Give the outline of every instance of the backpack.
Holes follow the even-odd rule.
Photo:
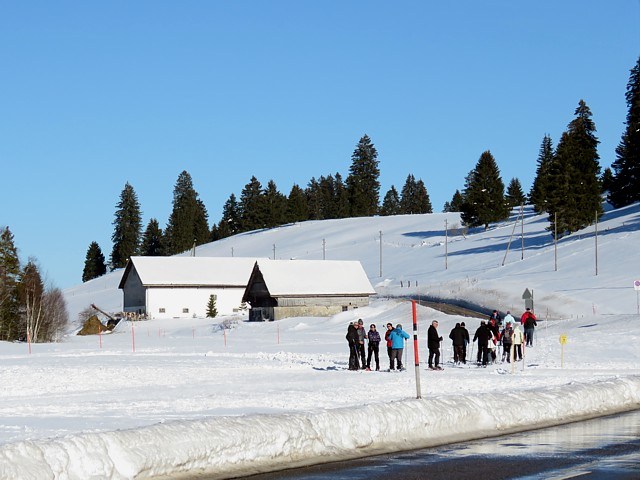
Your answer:
[[[535,326],[535,322],[532,316],[530,314],[525,321],[524,325],[526,329],[527,328],[532,328]]]
[[[505,328],[503,331],[503,343],[510,344],[512,343],[513,337],[513,329],[509,329]]]

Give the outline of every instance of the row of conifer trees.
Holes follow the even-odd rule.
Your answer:
[[[164,231],[156,218],[151,218],[143,232],[140,206],[133,187],[126,183],[115,212],[112,252],[108,263],[96,241],[88,248],[82,280],[86,281],[107,272],[107,262],[111,269],[124,267],[128,258],[133,255],[159,256],[180,253],[198,245],[240,233],[299,221],[366,216],[429,213],[433,211],[425,183],[410,173],[400,192],[393,185],[386,193],[380,205],[380,171],[377,151],[370,138],[364,134],[352,154],[349,172],[345,182],[339,173],[311,179],[305,189],[294,183],[288,196],[280,193],[274,181],[270,180],[264,188],[255,176],[244,186],[239,199],[232,193],[225,203],[220,221],[209,227],[207,209],[194,188],[191,176],[185,170],[180,174],[174,189],[172,211]],[[463,189],[455,192],[451,201],[444,204],[444,212],[460,212],[465,227],[478,227],[506,219],[513,207],[530,202],[539,213],[548,212],[551,232],[561,237],[593,223],[602,213],[602,194],[608,191],[608,200],[617,208],[640,200],[640,57],[631,72],[625,96],[628,108],[625,128],[612,167],[601,171],[597,146],[596,127],[587,103],[580,100],[571,121],[554,149],[550,135],[544,135],[538,156],[536,175],[529,193],[525,194],[518,178],[512,178],[506,190],[496,160],[489,150],[482,153],[474,168],[466,176]]]

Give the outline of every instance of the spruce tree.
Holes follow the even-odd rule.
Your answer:
[[[554,157],[553,146],[551,136],[545,135],[542,141],[539,151],[536,174],[529,196],[529,200],[537,213],[541,213],[547,210],[547,195],[549,188],[549,169]]]
[[[297,222],[306,221],[309,217],[307,199],[304,190],[294,183],[290,191],[287,202],[287,221],[292,223]]]
[[[194,238],[196,245],[200,245],[204,244],[208,242],[210,237],[210,230],[208,222],[208,213],[206,208],[202,200],[198,198],[196,201],[196,211],[194,221]]]
[[[216,296],[212,294],[209,298],[207,305],[206,313],[206,317],[210,318],[214,318],[218,315],[216,303]]]
[[[525,203],[526,199],[519,179],[514,177],[511,180],[507,188],[507,193],[505,197],[506,202],[510,208],[522,205]]]
[[[635,202],[640,201],[640,56],[635,66],[631,69],[630,76],[625,97],[628,109],[626,120],[626,127],[619,144],[616,149],[616,159],[613,163],[614,177],[610,187],[608,199],[616,208],[628,205]]]
[[[318,182],[319,196],[319,203],[320,219],[332,219],[337,217],[337,203],[335,187],[335,181],[332,175],[328,175],[327,177],[321,176]]]
[[[265,227],[272,228],[286,223],[287,205],[287,197],[278,191],[276,184],[273,180],[269,180],[266,189],[265,188],[263,199],[265,211]]]
[[[483,152],[474,169],[468,175],[465,183],[464,200],[461,213],[461,218],[466,225],[472,227],[483,226],[487,230],[489,223],[503,220],[508,217],[509,210],[504,197],[504,185],[496,162],[490,151]]]
[[[401,214],[401,207],[399,195],[394,185],[392,185],[385,195],[380,210],[380,216],[390,216],[397,215]]]
[[[244,232],[264,228],[266,223],[266,211],[262,186],[255,176],[252,176],[249,183],[245,185],[240,198],[240,232]]]
[[[567,219],[575,209],[575,199],[572,193],[573,186],[572,181],[574,175],[571,171],[570,155],[567,151],[569,141],[569,136],[567,132],[563,132],[562,136],[552,160],[548,166],[548,183],[545,194],[545,210],[549,215],[549,219],[551,223],[549,230],[552,232],[557,232],[559,238],[572,231]]]
[[[402,214],[409,214],[418,213],[415,203],[416,181],[414,175],[409,174],[401,191],[400,204]]]
[[[209,230],[207,219],[208,215],[204,206],[193,186],[192,178],[188,172],[182,171],[178,177],[173,194],[173,208],[165,232],[165,245],[167,254],[172,255],[190,250],[193,246],[194,241],[199,245],[209,240]]]
[[[614,176],[611,168],[607,166],[604,170],[600,178],[601,191],[603,194],[609,192],[611,188],[614,181]]]
[[[319,182],[313,176],[307,186],[305,190],[305,194],[307,198],[307,208],[310,220],[319,220],[323,219],[322,204],[321,194],[320,189]]]
[[[113,242],[113,249],[111,255],[111,269],[123,268],[130,257],[137,254],[139,249],[141,230],[141,216],[140,207],[137,196],[132,186],[127,182],[120,196],[113,223],[114,227],[114,231],[111,238]]]
[[[225,238],[239,233],[240,229],[240,209],[235,194],[232,193],[229,198],[225,203],[223,207],[222,217],[218,225],[218,234],[219,238]]]
[[[422,214],[427,213],[433,213],[433,210],[429,195],[427,191],[426,187],[421,178],[416,182],[415,201],[417,212]]]
[[[352,162],[349,175],[346,181],[350,202],[351,216],[356,217],[377,215],[378,211],[380,183],[379,178],[380,174],[378,156],[376,149],[368,136],[364,135],[358,143],[352,155]]]
[[[555,158],[551,166],[550,180],[548,199],[551,226],[550,231],[557,229],[559,236],[574,232],[593,223],[596,216],[601,216],[602,210],[599,177],[600,173],[599,156],[597,150],[598,140],[595,136],[595,125],[591,118],[591,111],[582,99],[575,112],[576,118],[568,124],[568,129],[563,134],[556,150]]]
[[[143,256],[165,256],[164,239],[162,229],[160,228],[158,220],[154,218],[151,218],[143,234],[140,250],[140,254]]]
[[[335,199],[335,218],[348,218],[350,214],[350,208],[349,195],[347,187],[344,182],[340,173],[336,172],[335,177],[334,185]]]
[[[105,274],[107,269],[105,263],[105,258],[97,242],[93,241],[88,248],[86,255],[82,277],[82,281],[85,282]]]
[[[444,209],[443,207],[443,212],[461,212],[462,207],[464,200],[462,195],[459,190],[456,190],[452,198],[451,202],[445,202]]]
[[[11,341],[16,340],[19,335],[18,325],[19,311],[19,294],[18,289],[20,270],[20,264],[17,249],[14,242],[14,237],[8,226],[0,229],[0,340]]]

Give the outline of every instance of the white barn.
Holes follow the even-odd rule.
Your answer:
[[[242,302],[242,297],[257,258],[231,257],[145,257],[139,256],[131,258],[125,269],[119,285],[124,295],[124,311],[145,314],[150,318],[172,318],[205,317],[210,295],[214,295],[216,300],[216,308],[219,315],[231,314],[239,308]]]
[[[250,320],[275,320],[295,316],[329,316],[341,312],[369,305],[369,297],[376,293],[359,261],[301,260],[277,260],[261,259],[256,262],[242,300],[251,304]]]

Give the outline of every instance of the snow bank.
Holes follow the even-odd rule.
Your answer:
[[[228,417],[215,417],[200,421],[178,421],[131,430],[75,435],[48,440],[28,441],[4,445],[0,449],[0,478],[83,480],[89,478],[138,479],[168,476],[172,478],[189,477],[202,473],[224,478],[417,448],[422,448],[560,424],[640,408],[640,375],[585,383],[571,383],[565,386],[510,393],[483,394],[479,397],[455,395],[328,410],[317,413]]]

